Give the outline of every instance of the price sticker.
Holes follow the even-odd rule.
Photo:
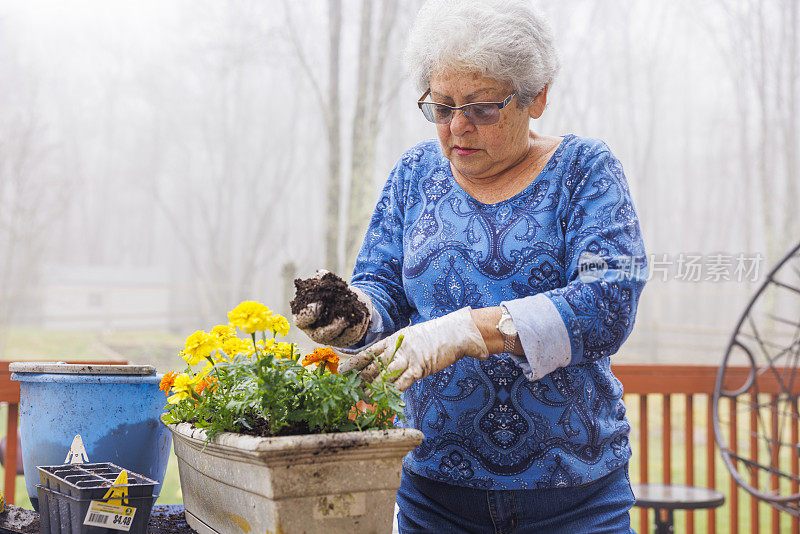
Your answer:
[[[91,501],[83,525],[103,527],[110,529],[124,531],[129,531],[132,525],[136,508],[129,506],[115,505],[100,501]]]

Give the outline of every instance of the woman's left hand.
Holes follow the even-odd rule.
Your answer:
[[[377,377],[382,368],[378,358],[386,366],[388,376],[398,375],[394,382],[399,391],[403,391],[416,381],[439,371],[454,363],[461,358],[467,356],[483,359],[488,358],[489,353],[482,336],[471,316],[470,308],[466,307],[439,318],[404,328],[341,363],[339,367],[339,372],[346,372],[352,369],[358,369],[360,378],[368,382]],[[404,336],[402,342],[395,353],[397,341],[400,336]]]

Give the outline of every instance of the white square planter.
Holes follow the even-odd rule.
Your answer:
[[[402,456],[422,442],[424,435],[415,429],[402,429],[262,438],[234,433],[221,433],[207,444],[205,432],[187,423],[168,425],[173,434],[187,521],[199,534],[272,533],[276,534],[329,533],[391,533],[395,496],[400,484]]]

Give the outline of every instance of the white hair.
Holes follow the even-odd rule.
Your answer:
[[[440,68],[479,72],[484,76],[513,84],[518,96],[518,104],[522,107],[529,106],[545,86],[552,84],[559,68],[559,57],[554,45],[553,33],[547,19],[531,5],[530,0],[429,0],[421,8],[411,30],[405,54],[405,59],[412,78],[421,92],[429,89],[431,74]]]

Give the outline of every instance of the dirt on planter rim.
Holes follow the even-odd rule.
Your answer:
[[[147,532],[155,534],[196,534],[196,532],[186,524],[184,512],[174,512],[172,513],[154,513],[150,519]]]

